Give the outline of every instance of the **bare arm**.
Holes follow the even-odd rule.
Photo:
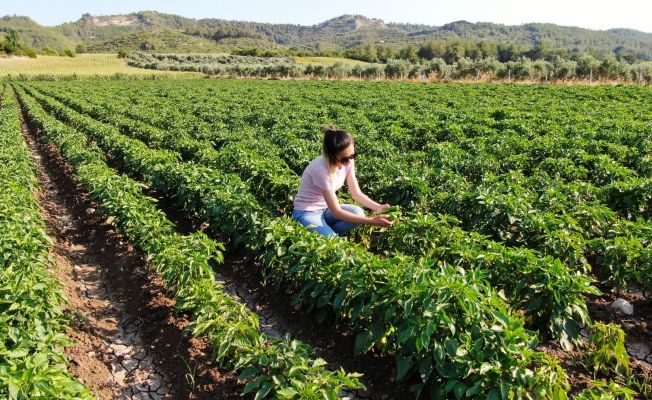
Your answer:
[[[354,201],[359,203],[366,207],[375,211],[381,211],[389,207],[389,204],[380,204],[371,199],[365,194],[361,190],[358,183],[357,179],[355,175],[355,170],[351,170],[347,177],[347,185]]]
[[[392,226],[393,222],[388,220],[385,216],[377,216],[370,218],[365,216],[361,216],[347,211],[341,208],[337,196],[333,190],[322,190],[322,193],[329,209],[335,218],[348,222],[358,224],[374,225],[386,227]]]
[[[383,215],[377,215],[371,218],[351,213],[343,209],[333,190],[322,190],[326,204],[335,218],[356,224],[386,226],[384,227],[391,226],[394,222],[387,219],[387,217]]]

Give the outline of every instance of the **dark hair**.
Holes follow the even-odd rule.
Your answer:
[[[330,166],[334,166],[336,163],[336,154],[345,149],[354,142],[350,133],[344,130],[339,130],[333,125],[326,125],[324,128],[324,135],[322,153],[325,159],[329,162]]]

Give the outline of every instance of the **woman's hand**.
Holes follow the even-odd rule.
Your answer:
[[[372,217],[370,220],[370,224],[382,227],[389,227],[393,225],[394,221],[389,220],[386,215],[379,215]]]
[[[379,206],[375,211],[382,211],[388,208],[390,208],[390,205],[388,204],[383,204]]]

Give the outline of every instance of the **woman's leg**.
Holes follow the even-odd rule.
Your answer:
[[[317,211],[293,211],[293,219],[298,222],[304,226],[308,227],[308,230],[317,232],[325,236],[332,237],[336,237],[337,235],[326,222],[324,216],[324,210]]]
[[[324,218],[326,222],[332,229],[336,233],[341,236],[346,235],[350,231],[359,225],[359,224],[352,223],[345,221],[337,219],[333,216],[329,209],[324,214]],[[363,209],[355,205],[347,204],[342,204],[340,207],[345,210],[360,216],[364,216],[365,214]]]

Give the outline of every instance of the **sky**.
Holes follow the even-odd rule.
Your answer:
[[[519,0],[457,0],[437,1],[415,0],[364,0],[360,1],[348,0],[309,1],[303,0],[278,0],[274,1],[256,0],[225,1],[195,0],[172,1],[168,0],[119,0],[103,1],[73,0],[69,1],[43,0],[0,0],[0,15],[26,15],[43,25],[54,25],[79,19],[83,13],[98,15],[122,14],[145,10],[152,10],[194,18],[214,18],[262,22],[312,25],[343,14],[359,14],[371,18],[378,18],[388,22],[406,22],[439,26],[453,21],[464,20],[471,22],[490,22],[514,25],[532,22],[552,23],[601,30],[613,28],[630,28],[652,33],[652,0],[624,0],[605,2],[598,0]]]

